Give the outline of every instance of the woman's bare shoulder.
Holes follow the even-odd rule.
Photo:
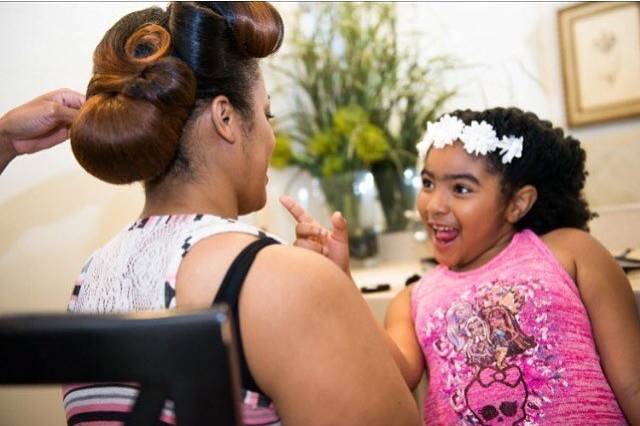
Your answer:
[[[177,305],[182,307],[205,308],[211,304],[228,269],[238,254],[257,237],[250,234],[235,232],[227,232],[210,236],[201,240],[194,245],[182,260],[176,278],[176,299]]]
[[[298,296],[307,297],[313,291],[322,293],[341,289],[336,285],[339,281],[341,286],[350,284],[345,274],[331,262],[319,255],[310,251],[281,244],[264,247],[256,258],[247,277],[245,293],[257,293],[266,302],[277,293],[281,291],[288,292],[290,297]],[[176,296],[177,302],[180,306],[205,307],[211,303],[227,271],[234,260],[243,249],[257,238],[253,235],[234,232],[229,232],[208,237],[195,244],[182,261],[177,275]],[[305,293],[298,293],[288,287],[299,285],[305,283]],[[259,277],[256,281],[255,286],[253,277]]]
[[[280,245],[266,247],[258,257],[247,278],[240,302],[241,324],[249,366],[259,385],[271,396],[283,415],[283,423],[302,424],[362,424],[377,425],[417,423],[417,412],[413,401],[387,347],[380,329],[357,287],[342,270],[329,260],[318,254],[305,249]],[[307,396],[310,382],[314,387],[313,402]],[[365,393],[380,403],[372,404],[361,397]]]

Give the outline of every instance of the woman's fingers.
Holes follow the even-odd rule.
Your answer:
[[[32,153],[51,147],[68,139],[69,137],[69,129],[62,127],[44,136],[33,139],[16,140],[13,144],[16,151],[21,154]]]
[[[59,89],[44,95],[45,99],[51,100],[65,107],[77,110],[81,108],[85,101],[86,100],[85,95],[70,89],[62,88],[64,89]]]

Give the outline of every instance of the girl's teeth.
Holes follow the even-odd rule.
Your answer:
[[[450,242],[454,240],[457,236],[458,232],[455,228],[446,226],[438,226],[434,225],[433,228],[435,232],[434,236],[438,240],[442,242]]]

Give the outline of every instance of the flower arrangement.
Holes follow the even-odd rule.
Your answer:
[[[443,73],[454,66],[453,60],[446,56],[429,56],[415,46],[401,46],[394,3],[346,3],[301,4],[291,35],[287,40],[289,51],[279,57],[279,66],[272,67],[285,78],[291,93],[286,94],[293,103],[293,112],[278,122],[276,145],[272,162],[273,167],[296,166],[321,179],[326,198],[332,209],[344,210],[341,201],[345,197],[330,193],[336,191],[331,179],[349,172],[364,170],[372,172],[383,209],[387,231],[402,230],[407,226],[406,210],[413,210],[415,193],[407,184],[404,171],[415,169],[417,158],[415,147],[427,124],[439,115],[444,103],[454,95],[454,90],[447,89],[442,82]]]

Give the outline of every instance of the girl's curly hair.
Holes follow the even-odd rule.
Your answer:
[[[570,136],[565,136],[562,129],[553,127],[551,122],[538,118],[536,114],[512,108],[495,108],[482,111],[458,110],[449,114],[459,118],[468,125],[473,121],[484,121],[493,126],[498,137],[513,135],[524,139],[521,158],[516,158],[508,164],[503,164],[497,150],[486,156],[489,169],[501,176],[501,190],[507,201],[520,188],[526,185],[533,185],[537,190],[538,198],[528,213],[516,223],[516,229],[530,229],[539,235],[564,227],[578,228],[588,231],[588,221],[596,216],[590,210],[582,192],[587,174],[585,167],[586,153],[581,147],[579,141]]]

